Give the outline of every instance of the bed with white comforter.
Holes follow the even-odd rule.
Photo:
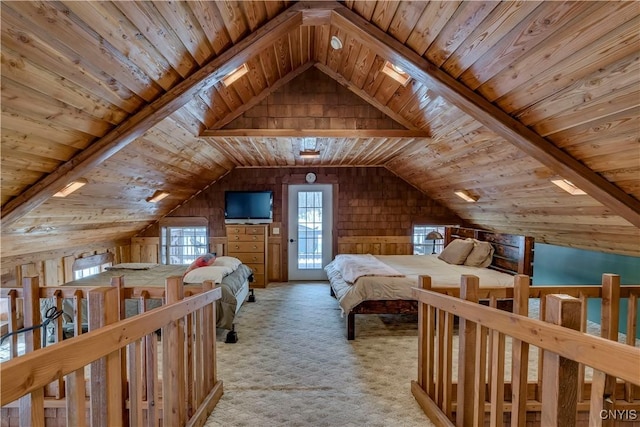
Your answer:
[[[459,286],[461,275],[474,275],[480,278],[480,287],[507,287],[513,285],[513,275],[503,273],[487,268],[472,267],[463,265],[453,265],[439,259],[437,255],[391,255],[350,254],[346,255],[337,255],[335,259],[325,267],[332,289],[344,312],[348,313],[356,306],[365,300],[413,300],[411,288],[418,287],[418,276],[427,275],[431,276],[433,288]],[[363,268],[359,268],[357,263],[362,263]]]

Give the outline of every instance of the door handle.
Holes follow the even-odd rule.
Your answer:
[[[290,244],[291,243],[295,242],[295,240],[293,239],[289,239]]]

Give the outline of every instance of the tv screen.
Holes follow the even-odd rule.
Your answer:
[[[258,222],[267,223],[272,221],[273,191],[225,191],[225,219],[227,223],[252,222]]]

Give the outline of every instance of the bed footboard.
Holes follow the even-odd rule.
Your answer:
[[[414,300],[366,300],[355,307],[347,314],[347,339],[351,340],[355,339],[355,314],[418,314],[418,303]]]

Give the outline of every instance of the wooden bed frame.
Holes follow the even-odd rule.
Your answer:
[[[534,238],[526,236],[495,233],[490,231],[467,228],[453,227],[446,227],[444,240],[445,246],[454,240],[459,239],[474,238],[478,240],[491,242],[495,250],[494,256],[491,264],[488,268],[512,275],[521,274],[531,276],[533,272],[533,260]],[[347,315],[347,340],[355,340],[355,314],[418,314],[418,302],[414,300],[368,300],[362,302],[353,308]],[[499,304],[499,308],[508,309],[512,304]]]

